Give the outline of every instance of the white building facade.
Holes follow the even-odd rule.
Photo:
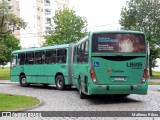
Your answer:
[[[51,29],[51,27],[50,23],[52,23],[54,25],[52,18],[55,14],[56,10],[62,10],[65,8],[69,8],[69,0],[7,0],[9,3],[11,7],[11,9],[17,16],[21,18],[26,22],[28,23],[27,27],[24,31],[23,29],[17,30],[14,33],[16,37],[20,39],[20,45],[22,48],[39,47],[45,42],[44,36],[46,31]]]

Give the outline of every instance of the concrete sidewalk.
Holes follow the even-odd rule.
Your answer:
[[[150,79],[149,82],[160,82],[160,79]]]
[[[0,80],[0,84],[14,84],[19,82],[12,82],[9,80]]]

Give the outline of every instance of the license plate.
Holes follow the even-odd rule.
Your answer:
[[[116,81],[124,81],[126,79],[119,77],[113,79]]]

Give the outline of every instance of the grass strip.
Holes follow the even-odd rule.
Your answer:
[[[29,107],[34,106],[40,102],[37,98],[32,97],[28,96],[14,95],[8,94],[4,94],[0,93],[0,111],[9,111],[18,109],[25,108]]]

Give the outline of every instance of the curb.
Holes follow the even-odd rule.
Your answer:
[[[20,83],[18,82],[12,82],[9,80],[0,80],[0,84],[11,84]]]
[[[18,84],[18,82],[1,82],[0,84]]]

